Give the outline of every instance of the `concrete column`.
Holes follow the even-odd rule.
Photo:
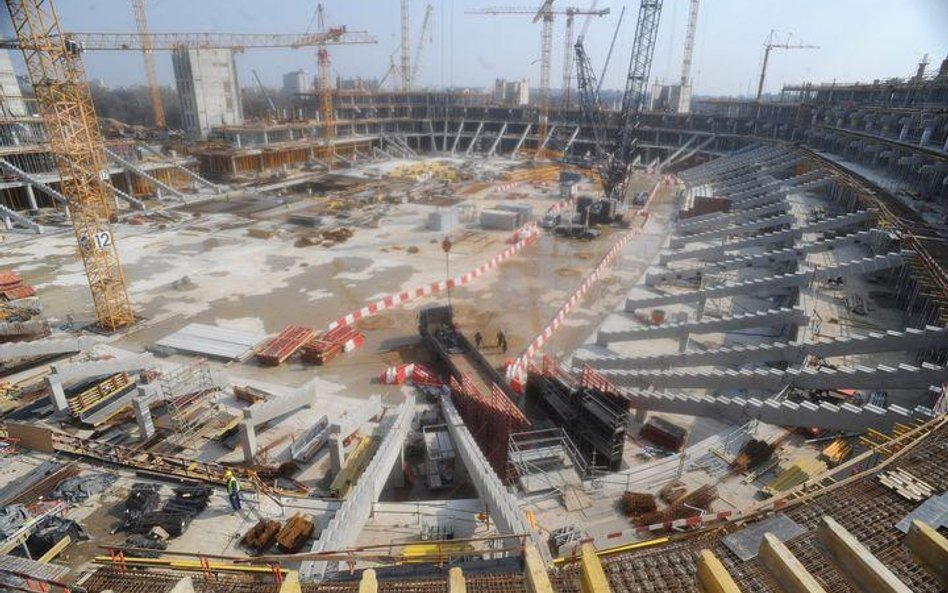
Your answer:
[[[942,149],[944,152],[948,152],[948,136],[946,136],[946,140],[944,145]]]
[[[141,440],[145,440],[153,436],[155,432],[153,421],[149,406],[149,402],[146,398],[139,396],[132,399],[133,410],[139,430]]]
[[[944,588],[948,589],[948,540],[929,525],[918,520],[913,520],[906,538],[905,543],[919,563],[935,577]]]
[[[340,432],[335,432],[330,435],[328,443],[329,447],[331,465],[331,469],[334,475],[337,475],[343,468],[345,456],[344,451],[344,437]]]
[[[924,130],[921,136],[919,144],[921,146],[925,146],[930,140],[934,130],[932,126],[927,126]]]
[[[245,417],[239,426],[240,439],[244,456],[245,463],[253,463],[257,449],[257,440],[254,426],[252,420],[247,415],[245,409]]]
[[[900,141],[904,141],[907,137],[909,132],[910,126],[910,122],[906,122],[902,127],[898,139]]]
[[[12,230],[13,228],[13,224],[12,219],[8,216],[4,216],[2,220],[3,220],[3,225],[6,231],[7,230]]]
[[[28,200],[29,204],[31,210],[37,210],[38,207],[33,186],[29,184],[25,185]]]
[[[706,306],[707,299],[705,296],[701,296],[698,300],[696,311],[696,320],[699,321],[702,319]]]
[[[466,582],[461,567],[453,567],[449,569],[448,578],[448,593],[467,593]]]
[[[643,424],[647,421],[648,415],[648,410],[644,408],[636,408],[634,416],[634,422],[638,424]]]
[[[58,412],[68,412],[69,408],[65,393],[62,384],[59,380],[56,373],[51,373],[46,379],[47,386],[49,391],[50,400],[54,408]]]
[[[740,589],[717,557],[709,550],[700,550],[700,555],[697,564],[697,573],[699,586],[703,593],[741,593]]]
[[[765,568],[779,585],[783,593],[825,593],[825,590],[778,538],[771,533],[766,533],[759,549],[759,558]]]
[[[829,552],[829,557],[836,570],[864,591],[871,591],[875,593],[912,593],[910,588],[900,581],[895,575],[849,532],[831,517],[823,516],[821,525],[818,531],[819,540]]]

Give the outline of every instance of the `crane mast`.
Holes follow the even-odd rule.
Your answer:
[[[144,0],[132,0],[138,32],[141,37],[142,51],[146,75],[154,117],[155,127],[159,129],[166,129],[165,113],[156,72],[152,43],[147,26],[147,18],[144,5]]]
[[[98,125],[79,45],[62,34],[57,12],[50,0],[5,0],[46,129],[51,151],[55,155],[63,194],[68,197],[68,209],[92,296],[98,324],[105,330],[112,331],[133,325],[135,318],[110,221],[115,207],[114,200],[105,185],[108,173],[103,141]]]
[[[335,131],[333,96],[331,81],[330,63],[330,54],[325,45],[320,44],[317,51],[319,79],[319,90],[321,110],[324,126],[323,139],[325,143],[325,154],[328,168],[331,169],[335,152],[334,147]],[[324,10],[322,3],[317,5],[317,33],[325,36],[327,32],[325,23]]]
[[[406,92],[411,90],[412,85],[411,74],[410,41],[410,34],[409,11],[408,0],[401,0],[400,5],[401,35],[401,54],[400,65],[402,76],[402,90]]]
[[[424,44],[425,35],[427,35],[430,22],[430,18],[433,11],[433,6],[429,3],[426,7],[421,29],[419,35],[411,71],[410,81],[410,85],[413,89],[417,81],[417,76],[419,69],[420,61]]]
[[[645,91],[650,72],[660,20],[663,0],[642,0],[638,16],[626,84],[619,116],[616,146],[606,168],[606,176],[602,179],[604,188],[608,196],[620,200],[624,198],[629,173],[637,140],[637,130],[639,126],[645,95]]]
[[[802,44],[789,44],[789,37],[787,43],[774,43],[774,38],[776,31],[771,30],[765,43],[764,48],[765,49],[757,91],[756,100],[760,102],[763,92],[770,54],[773,49],[785,49],[789,50],[796,49],[819,49],[819,46]]]

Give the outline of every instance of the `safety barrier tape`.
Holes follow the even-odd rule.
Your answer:
[[[615,260],[628,243],[640,232],[640,228],[633,228],[617,241],[603,257],[595,268],[583,281],[570,297],[560,308],[549,323],[542,330],[528,345],[523,352],[508,365],[506,372],[506,378],[516,392],[523,393],[525,382],[525,372],[529,363],[562,324],[566,318],[576,307],[591,287],[596,284],[609,264]],[[638,214],[648,219],[648,208],[662,182],[661,178],[655,184],[642,208]]]
[[[513,233],[511,240],[513,244],[497,254],[487,262],[468,272],[449,280],[436,282],[410,290],[389,295],[356,311],[338,319],[330,324],[327,330],[346,325],[352,325],[362,319],[373,316],[381,312],[395,307],[403,303],[427,296],[438,294],[443,291],[465,285],[501,264],[515,255],[540,236],[538,222],[533,221],[528,223]],[[558,212],[564,208],[571,200],[565,199],[548,208],[547,213]]]

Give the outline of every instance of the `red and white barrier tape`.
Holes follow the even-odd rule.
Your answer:
[[[516,392],[522,393],[525,383],[525,372],[530,361],[540,350],[553,334],[562,324],[565,319],[576,307],[591,287],[596,284],[607,266],[616,259],[623,249],[639,232],[639,228],[633,228],[614,244],[566,302],[560,308],[552,319],[536,337],[531,341],[522,354],[512,361],[506,371],[506,378]],[[648,208],[661,183],[657,181],[651,192],[648,199],[639,212],[648,221]]]
[[[674,531],[693,530],[734,521],[748,515],[757,514],[763,512],[778,512],[784,509],[790,502],[787,498],[773,499],[772,504],[759,508],[755,508],[748,512],[738,509],[709,513],[703,515],[642,526],[620,531],[611,532],[601,536],[585,538],[573,544],[577,551],[583,543],[592,543],[599,551],[616,545],[615,540],[627,540],[640,539],[652,533]]]

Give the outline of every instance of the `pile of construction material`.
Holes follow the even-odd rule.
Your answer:
[[[631,518],[635,518],[650,513],[657,511],[657,503],[655,498],[652,494],[632,492],[625,492],[622,497],[620,503],[623,514]]]
[[[0,270],[0,301],[6,302],[10,302],[30,297],[36,294],[36,289],[22,280],[22,279],[16,272],[7,270]]]
[[[264,553],[276,543],[280,551],[286,553],[295,553],[301,550],[304,545],[313,535],[315,531],[315,525],[310,517],[297,513],[281,526],[279,521],[265,518],[260,520],[246,532],[241,541],[242,545],[256,553]]]
[[[316,334],[312,329],[296,325],[289,325],[278,334],[263,344],[255,351],[255,356],[258,362],[267,366],[278,366],[299,350],[305,344],[314,338]]]
[[[704,511],[709,511],[711,503],[718,497],[716,486],[711,485],[703,485],[695,490],[676,499],[663,509],[645,513],[638,516],[633,521],[636,525],[641,526],[664,524],[679,519],[684,519],[698,516]]]
[[[808,480],[813,476],[824,473],[828,468],[827,464],[817,459],[807,458],[802,458],[794,461],[787,466],[770,482],[761,491],[764,496],[774,496],[794,488]]]
[[[744,444],[740,450],[737,456],[730,464],[731,469],[740,473],[757,466],[766,461],[773,455],[774,449],[773,445],[764,441],[756,439],[751,439]]]
[[[639,436],[665,449],[676,452],[681,450],[685,444],[687,433],[686,429],[658,417],[651,417],[640,431]]]
[[[50,328],[48,322],[44,319],[39,317],[41,310],[40,302],[35,297],[36,289],[27,283],[15,272],[7,270],[0,270],[0,343],[38,339],[50,335]]]
[[[320,365],[326,364],[342,352],[348,352],[360,346],[364,341],[364,337],[354,326],[342,325],[314,337],[301,346],[302,361]]]
[[[153,484],[136,483],[126,500],[122,523],[119,529],[130,534],[151,535],[159,539],[165,539],[182,535],[196,516],[205,510],[209,503],[213,490],[210,486],[197,484],[184,485],[174,489],[174,495],[159,509],[160,498],[159,487]]]

